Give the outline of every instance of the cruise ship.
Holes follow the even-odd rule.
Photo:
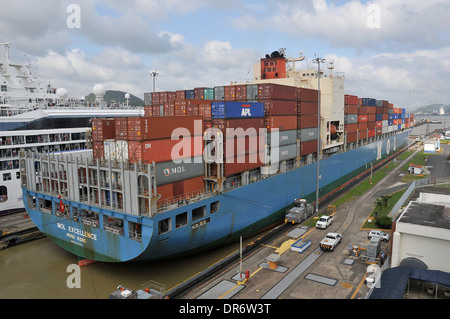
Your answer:
[[[297,198],[303,198],[312,204],[372,167],[393,156],[410,143],[409,136],[414,119],[404,108],[396,107],[387,100],[345,94],[345,75],[334,72],[334,64],[329,61],[327,74],[319,67],[321,63],[299,70],[298,65],[305,57],[287,58],[282,49],[256,61],[253,82],[145,94],[145,115],[140,117],[98,119],[92,124],[94,153],[90,156],[75,157],[22,151],[19,163],[24,205],[35,225],[55,243],[80,257],[103,262],[119,262],[160,260],[199,252],[232,242],[283,221],[287,210]]]
[[[10,60],[10,43],[2,43],[0,53],[0,215],[24,210],[20,181],[19,160],[19,153],[23,151],[30,151],[48,154],[93,152],[87,146],[92,125],[91,118],[111,116],[141,116],[144,108],[116,107],[108,107],[101,98],[105,93],[105,88],[100,84],[93,88],[99,100],[94,103],[89,103],[81,99],[67,98],[68,91],[63,88],[56,89],[50,84],[46,84],[38,80],[31,71],[31,66],[27,61],[19,63]]]

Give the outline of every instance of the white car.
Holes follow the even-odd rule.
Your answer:
[[[325,215],[320,217],[316,224],[316,228],[326,229],[327,227],[331,225],[333,221],[333,217],[331,216],[327,216]]]
[[[370,240],[372,238],[380,238],[380,240],[387,242],[390,240],[390,235],[384,232],[385,231],[375,230],[371,230],[368,235],[368,239]]]
[[[320,243],[320,248],[323,250],[334,250],[334,249],[340,242],[342,238],[342,235],[338,233],[328,233],[325,237]]]

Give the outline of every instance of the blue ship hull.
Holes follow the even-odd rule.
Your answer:
[[[158,214],[152,218],[145,216],[132,216],[76,202],[65,201],[66,205],[92,211],[104,215],[124,219],[124,234],[116,235],[103,229],[102,217],[98,228],[58,216],[54,213],[44,212],[31,208],[27,201],[34,196],[39,200],[52,200],[54,211],[58,210],[59,198],[31,191],[23,188],[25,206],[31,218],[40,230],[59,245],[79,256],[90,259],[109,262],[117,262],[164,259],[202,251],[235,241],[241,236],[251,235],[284,219],[285,210],[295,198],[305,198],[312,202],[315,198],[316,182],[316,162],[240,187],[236,188],[202,200]],[[398,134],[346,152],[337,154],[320,161],[320,187],[319,196],[322,197],[364,171],[390,155],[406,144],[410,133],[409,129]],[[129,238],[129,222],[142,224],[142,240],[138,241]],[[205,214],[196,220],[192,220],[192,210],[205,205]],[[188,217],[187,223],[180,227],[176,226],[176,216],[186,212]],[[163,220],[169,221],[169,230],[161,234],[158,228],[159,222]],[[219,210],[211,213],[211,204],[219,202]]]

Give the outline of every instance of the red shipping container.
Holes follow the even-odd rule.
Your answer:
[[[224,163],[224,176],[229,176],[233,175],[249,170],[255,169],[264,165],[261,159],[264,155],[264,151],[260,151],[262,152],[238,156],[233,158],[227,159]]]
[[[157,187],[157,193],[161,195],[161,197],[158,201],[158,206],[164,205],[186,199],[204,192],[204,177],[200,176],[202,177],[198,177],[177,182],[160,186]]]
[[[203,120],[203,132],[204,132],[208,129],[212,127],[212,120]]]
[[[300,129],[309,128],[313,128],[318,127],[318,115],[316,114],[310,115],[302,114],[297,117],[297,128]]]
[[[311,140],[313,141],[304,142],[300,143],[300,155],[303,156],[308,154],[317,153],[317,140]]]
[[[297,88],[297,99],[298,101],[316,102],[317,105],[318,99],[318,90],[311,89],[305,88]]]
[[[96,159],[100,159],[104,157],[104,142],[102,141],[93,141],[93,158]]]
[[[204,89],[206,88],[202,87],[200,88],[194,88],[194,96],[196,100],[203,100],[204,98]]]
[[[358,130],[361,131],[366,131],[368,127],[367,124],[367,122],[359,122],[358,125]]]
[[[149,105],[150,106],[144,106],[144,115],[147,116],[152,116],[153,114],[153,106]]]
[[[198,105],[192,104],[186,106],[186,116],[198,116],[199,114]]]
[[[347,114],[358,114],[358,107],[355,103],[355,105],[345,105],[344,108],[344,113]]]
[[[298,113],[301,114],[318,114],[318,102],[303,101],[299,101],[298,104]]]
[[[358,114],[361,115],[367,115],[367,107],[363,106],[360,106],[358,109]]]
[[[92,136],[94,141],[103,141],[106,139],[114,139],[115,137],[115,119],[93,119],[92,122]]]
[[[388,103],[388,107],[389,109],[393,109],[394,108],[394,104],[392,103]]]
[[[356,133],[356,132],[358,129],[358,124],[356,123],[352,124],[345,124],[345,129],[347,132],[348,133]]]
[[[258,150],[263,151],[266,143],[265,135],[255,135],[253,136],[243,136],[232,138],[225,139],[223,145],[223,150],[224,158],[226,159],[244,156],[242,155],[257,153]]]
[[[117,117],[119,118],[115,118],[115,138],[117,139],[126,140],[128,137],[128,118],[126,117]]]
[[[174,112],[175,116],[185,116],[186,114],[186,107],[187,103],[186,100],[181,100],[179,101],[175,101],[175,107]]]
[[[201,103],[203,104],[199,104],[198,109],[198,115],[203,117],[204,120],[211,120],[211,103]]]
[[[160,116],[160,106],[159,104],[157,105],[153,105],[152,108],[152,116]]]
[[[177,90],[175,93],[175,100],[177,101],[186,99],[185,98],[185,90]]]
[[[160,103],[164,103],[168,102],[168,92],[166,91],[162,92],[158,92],[160,93],[159,97],[159,101]]]
[[[156,163],[165,162],[197,156],[201,156],[203,153],[203,136],[194,136],[186,141],[167,139],[144,141],[128,141],[128,155],[130,163],[138,163],[140,159],[144,163],[150,163],[154,161]],[[186,154],[180,154],[176,151],[183,145],[189,146],[190,143],[190,150],[182,150],[189,152]],[[174,151],[176,153],[173,158],[171,152],[177,144],[179,144]]]
[[[373,114],[371,113],[367,115],[368,121],[369,122],[375,122],[376,118],[376,114]]]
[[[375,122],[373,121],[369,121],[371,122],[367,122],[367,127],[370,131],[370,129],[375,129]]]
[[[376,121],[375,123],[375,127],[377,128],[381,128],[383,126],[382,123],[384,122],[380,121]]]
[[[212,119],[212,127],[218,128],[224,134],[224,138],[227,138],[227,129],[241,129],[245,132],[249,129],[254,128],[256,133],[259,133],[259,129],[265,127],[265,123],[264,118],[246,118],[242,119]],[[228,131],[228,135],[231,136],[230,131]],[[250,131],[247,132],[250,133]]]
[[[396,114],[401,114],[401,109],[399,108],[393,108],[393,113]]]
[[[358,96],[350,95],[344,95],[344,104],[347,105],[357,105],[358,103]]]
[[[359,131],[359,140],[367,139],[367,130],[361,130],[363,131]]]
[[[236,101],[236,86],[232,85],[229,85],[224,87],[224,100],[227,101]]]
[[[389,116],[388,113],[383,114],[385,113],[383,113],[382,118],[383,122],[384,120],[388,120]]]
[[[172,131],[178,128],[183,128],[188,130],[191,135],[199,135],[203,133],[201,132],[202,126],[202,117],[128,117],[128,140],[143,141],[145,140],[171,138]],[[199,121],[200,128],[194,129],[196,124],[198,125],[196,121]]]
[[[152,105],[155,104],[159,104],[160,102],[160,92],[153,92],[151,93],[152,101]]]
[[[358,118],[358,123],[360,123],[367,122],[368,120],[368,116],[366,115],[359,115]]]
[[[269,83],[262,83],[258,85],[258,97],[260,101],[273,99],[274,100],[290,100],[297,101],[297,88],[295,87],[277,84]]]
[[[279,128],[279,131],[292,130],[297,129],[297,116],[288,115],[286,116],[265,116],[264,120],[266,124],[264,124],[268,131],[270,131],[275,128]]]
[[[369,129],[368,132],[368,137],[374,137],[375,135],[375,129]]]
[[[376,128],[376,135],[381,135],[382,133],[382,128]]]
[[[168,101],[166,102],[173,103],[176,99],[176,92],[168,92]]]
[[[367,106],[367,114],[376,114],[376,106]]]
[[[175,111],[175,102],[169,102],[164,104],[164,116],[174,116],[175,114],[174,109]]]
[[[243,85],[236,85],[235,93],[236,95],[236,101],[247,101],[247,85],[245,84]]]
[[[357,141],[357,133],[355,132],[351,133],[347,133],[347,143],[352,143]]]
[[[264,100],[265,115],[296,115],[297,113],[297,101],[281,100]]]

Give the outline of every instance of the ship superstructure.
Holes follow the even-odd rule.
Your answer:
[[[344,76],[327,76],[321,85],[321,125],[323,129],[322,150],[317,151],[319,91],[313,88],[318,76],[311,70],[282,69],[289,61],[280,52],[261,60],[255,74],[259,79],[251,83],[146,94],[145,117],[99,119],[93,122],[93,156],[67,156],[31,153],[23,154],[20,164],[25,207],[33,220],[43,233],[66,249],[81,257],[109,262],[161,259],[200,251],[233,241],[281,221],[286,207],[296,198],[315,199],[317,162],[320,158],[319,197],[322,197],[395,152],[408,143],[412,115],[386,101],[343,94]],[[291,81],[294,86],[279,82]],[[280,67],[273,70],[272,62]]]

